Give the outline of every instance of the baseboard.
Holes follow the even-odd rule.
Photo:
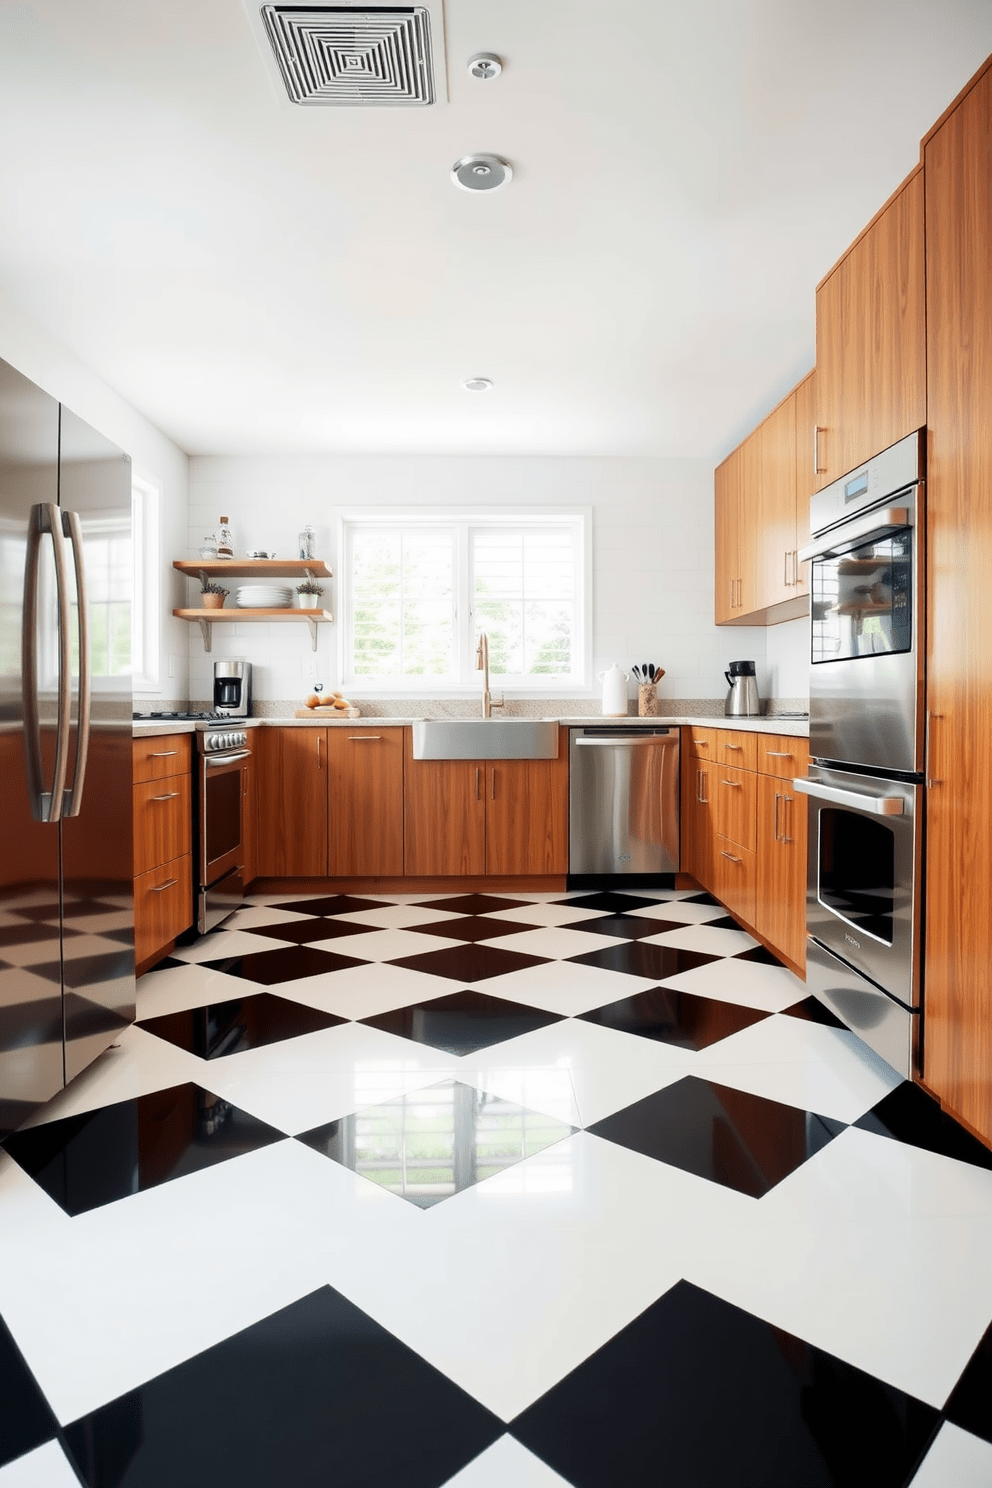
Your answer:
[[[453,894],[473,892],[512,892],[553,893],[566,891],[565,875],[475,875],[471,876],[398,876],[347,878],[312,877],[308,878],[256,878],[247,892],[251,894],[297,894],[315,896],[344,893],[399,894]]]

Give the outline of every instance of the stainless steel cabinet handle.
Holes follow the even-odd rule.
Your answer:
[[[79,666],[79,695],[75,766],[72,785],[67,794],[67,805],[63,814],[67,817],[79,816],[82,806],[91,730],[92,685],[89,633],[89,602],[83,562],[83,539],[78,513],[66,510],[62,515],[63,533],[71,540],[76,583]]]
[[[150,753],[149,758],[162,758],[174,756],[179,752],[176,750],[170,750],[166,751],[162,751]]]
[[[495,801],[496,797],[496,772],[495,768],[491,768],[491,800]]]
[[[366,734],[355,736],[348,736],[349,742],[372,742],[381,741],[382,736],[374,736]]]
[[[322,769],[322,744],[323,742],[322,735],[318,732],[316,744],[317,742],[317,768]]]
[[[802,794],[832,803],[873,814],[887,816],[904,814],[905,803],[903,797],[891,796],[882,796],[878,797],[825,785],[817,781],[801,778],[792,780],[793,788]]]
[[[766,751],[766,757],[771,758],[792,758],[793,756],[792,752]]]
[[[813,435],[813,471],[814,475],[826,472],[821,469],[819,461],[819,442],[820,426],[814,424]]]
[[[173,878],[160,885],[151,887],[150,892],[160,893],[180,882],[178,878]]]
[[[721,779],[721,784],[725,786],[738,789],[742,788],[740,782],[723,779]]]
[[[710,747],[711,740],[693,739],[693,743],[695,747]]]
[[[944,716],[928,710],[926,716],[925,741],[925,766],[927,774],[927,785],[929,789],[939,786],[943,783],[941,779],[934,776],[931,772],[932,763],[931,744],[931,726],[933,721],[942,721]]]
[[[735,582],[732,578],[729,582],[729,604],[728,608],[733,609],[734,607],[734,598]]]
[[[475,792],[477,801],[481,799],[481,769],[476,766],[475,775]]]
[[[790,584],[789,575],[789,550],[784,550],[784,575],[783,586],[788,588]]]
[[[55,503],[39,503],[32,507],[28,525],[22,617],[22,689],[26,759],[32,814],[38,822],[54,823],[61,820],[68,764],[69,735],[71,723],[71,655],[69,617],[68,571],[61,513]],[[38,587],[41,540],[46,533],[52,537],[55,566],[58,614],[58,692],[56,748],[51,792],[45,792],[37,691],[37,651]]]
[[[703,781],[705,772],[701,769],[697,769],[696,774],[696,801],[700,804],[708,804],[707,799],[702,795]]]
[[[794,804],[794,798],[783,795],[782,799],[784,804],[783,813],[783,820],[786,825],[781,841],[785,844],[790,844],[794,842],[794,838],[788,834],[787,827],[789,816],[789,810]]]
[[[721,856],[722,856],[737,864],[740,864],[742,860],[734,855],[724,850],[721,850]]]
[[[156,802],[166,801],[178,797],[180,793],[178,792],[173,792],[152,797],[148,800]]]
[[[901,530],[913,525],[914,515],[907,507],[889,507],[870,513],[858,521],[845,522],[842,538],[835,533],[827,534],[799,551],[798,556],[803,562],[832,556],[851,547],[856,541],[876,534],[880,536],[887,532]]]
[[[743,752],[743,746],[728,742],[725,742],[723,746],[725,749]]]

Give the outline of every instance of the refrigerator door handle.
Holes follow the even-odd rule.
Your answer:
[[[38,822],[55,823],[61,819],[68,765],[68,752],[71,717],[71,653],[69,629],[67,563],[60,510],[55,503],[39,503],[32,508],[29,521],[22,614],[22,689],[26,762],[32,814]],[[58,617],[58,693],[55,761],[51,792],[45,790],[37,683],[38,586],[41,540],[46,533],[52,536],[56,578]]]
[[[78,513],[71,511],[62,511],[62,531],[71,540],[76,583],[79,660],[79,695],[75,767],[72,786],[66,794],[63,817],[74,817],[80,815],[90,742],[92,694],[91,661],[89,639],[89,606],[83,559],[83,539]],[[68,600],[66,606],[66,620],[68,629]]]

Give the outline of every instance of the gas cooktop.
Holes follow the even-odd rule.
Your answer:
[[[229,716],[218,711],[154,711],[147,713],[133,712],[132,717],[134,721],[230,721]]]

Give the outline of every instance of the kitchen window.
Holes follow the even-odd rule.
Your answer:
[[[341,680],[351,693],[375,688],[406,693],[478,689],[475,656],[480,631],[490,636],[490,672],[507,690],[545,692],[586,687],[589,646],[587,512],[507,511],[498,512],[363,513],[341,519]]]

